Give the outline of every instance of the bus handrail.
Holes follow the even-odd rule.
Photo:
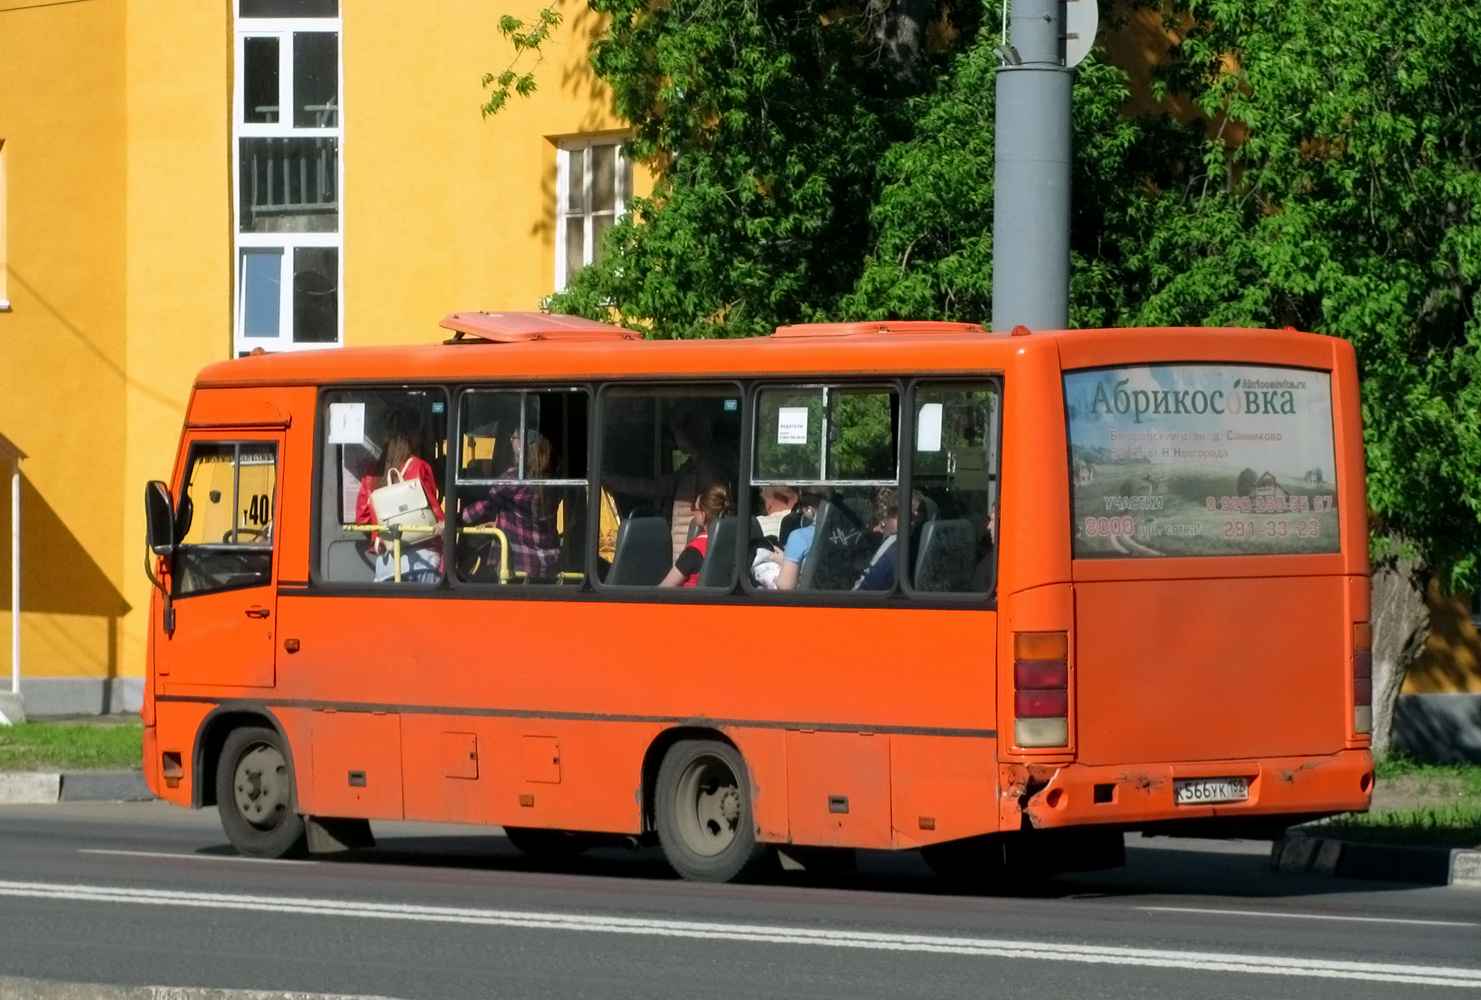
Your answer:
[[[367,533],[382,532],[391,542],[392,546],[394,582],[401,582],[400,567],[400,557],[401,535],[406,534],[434,534],[438,528],[429,526],[405,526],[374,524],[342,524],[343,530]],[[501,584],[508,584],[512,578],[509,568],[509,549],[507,537],[502,529],[492,526],[469,527],[461,526],[456,529],[461,534],[489,535],[496,537],[500,543],[500,565],[499,580]]]

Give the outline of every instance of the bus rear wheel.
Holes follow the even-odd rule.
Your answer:
[[[304,819],[292,809],[292,775],[281,736],[274,730],[264,727],[245,727],[233,730],[225,740],[215,776],[217,802],[223,828],[230,842],[243,855],[256,858],[277,858],[304,853],[306,844]]]
[[[755,875],[768,853],[766,847],[757,841],[747,769],[740,753],[732,746],[717,741],[687,740],[678,742],[668,750],[659,769],[655,791],[655,825],[666,859],[681,877],[694,881],[727,882]]]
[[[518,850],[531,857],[543,860],[559,860],[578,856],[593,846],[593,838],[585,834],[570,831],[554,829],[508,827],[504,828],[505,835]]]

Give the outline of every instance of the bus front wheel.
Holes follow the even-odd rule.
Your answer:
[[[756,839],[747,769],[740,753],[732,746],[717,741],[687,740],[678,742],[668,750],[659,769],[655,791],[655,825],[665,857],[680,876],[694,881],[729,882],[755,874],[767,855],[767,849]]]
[[[233,730],[225,740],[215,777],[218,808],[225,833],[234,847],[243,855],[256,858],[279,858],[303,853],[305,849],[305,826],[303,818],[292,809],[292,775],[281,736],[274,730],[264,727],[246,727]]]

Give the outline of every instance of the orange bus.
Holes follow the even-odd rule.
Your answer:
[[[152,790],[183,807],[217,806],[232,844],[258,858],[368,844],[374,819],[500,824],[517,847],[534,854],[576,853],[608,837],[657,841],[679,874],[702,881],[741,878],[783,853],[814,848],[921,849],[938,872],[978,876],[1116,865],[1124,830],[1208,835],[1266,829],[1370,804],[1369,573],[1361,423],[1354,352],[1346,341],[1285,330],[1124,329],[992,334],[973,324],[889,322],[791,326],[752,340],[648,341],[636,332],[565,316],[467,313],[448,316],[443,344],[245,357],[206,367],[194,386],[171,483],[149,483],[146,502],[154,593],[145,704],[144,768]]]

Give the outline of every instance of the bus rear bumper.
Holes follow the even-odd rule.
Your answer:
[[[1032,828],[1052,828],[1092,824],[1141,825],[1156,824],[1163,829],[1182,820],[1238,819],[1285,815],[1304,817],[1369,809],[1373,785],[1373,760],[1368,749],[1347,749],[1331,755],[1111,766],[1002,764],[1001,829],[1019,829],[1025,817]],[[1181,782],[1242,777],[1248,781],[1248,797],[1242,801],[1184,804],[1175,802],[1175,789]]]

